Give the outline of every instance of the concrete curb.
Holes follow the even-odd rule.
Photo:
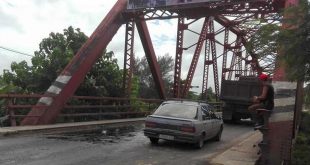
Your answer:
[[[256,131],[256,132],[245,139],[239,143],[233,146],[222,153],[211,159],[210,164],[213,165],[255,165],[256,161],[257,159],[258,161],[259,156],[257,153],[259,152],[259,148],[257,144],[262,140],[262,134],[258,131]],[[253,145],[256,145],[254,149]]]
[[[101,128],[104,126],[116,126],[132,124],[137,123],[141,123],[145,121],[145,118],[135,118],[131,119],[123,119],[111,120],[97,121],[85,122],[69,123],[65,123],[49,125],[29,126],[6,127],[0,127],[0,137],[19,134],[40,133],[64,132],[71,132],[84,130],[88,130]]]

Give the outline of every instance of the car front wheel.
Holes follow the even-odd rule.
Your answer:
[[[158,144],[159,139],[157,138],[149,137],[151,138],[149,138],[152,144]]]

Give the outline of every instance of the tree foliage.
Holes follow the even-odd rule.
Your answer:
[[[308,0],[300,0],[298,6],[293,6],[287,9],[283,12],[284,20],[279,24],[268,24],[261,27],[253,37],[250,41],[246,47],[249,50],[257,53],[260,58],[262,57],[271,56],[275,64],[275,60],[282,62],[285,66],[287,78],[292,81],[305,81],[309,87],[310,77],[310,11],[310,6]],[[305,92],[306,96],[306,104],[310,104],[310,102],[307,102],[310,94]]]
[[[12,84],[20,88],[27,93],[42,93],[46,91],[51,84],[58,76],[88,38],[83,32],[70,26],[68,29],[64,29],[63,33],[50,33],[48,38],[44,38],[39,45],[39,50],[34,52],[35,56],[31,59],[32,65],[28,65],[26,61],[23,61],[19,63],[13,62],[11,65],[11,72],[7,70],[3,72],[2,80],[7,84]],[[113,52],[106,52],[105,49],[102,53],[103,55],[96,63],[91,70],[86,76],[83,83],[80,86],[76,93],[80,95],[107,96],[120,96],[121,92],[121,71],[118,66]]]
[[[158,98],[159,96],[156,88],[155,87],[154,79],[153,78],[146,57],[142,57],[144,58],[137,58],[135,59],[134,74],[139,80],[139,97],[148,98]],[[159,56],[157,60],[162,74],[163,79],[167,94],[169,95],[170,90],[171,92],[172,82],[172,76],[171,72],[173,71],[174,67],[174,61],[172,57],[168,54],[167,54],[163,56]]]
[[[281,47],[281,51],[283,51],[283,60],[287,66],[287,70],[288,76],[291,80],[303,80],[309,83],[310,79],[310,46],[309,48],[310,42],[310,8],[309,4],[307,0],[301,0],[299,6],[295,7],[289,8],[288,13],[289,17],[286,21],[287,25],[292,25],[282,30],[280,34],[280,39],[279,37]]]
[[[309,4],[307,0],[301,0],[299,6],[293,6],[285,10],[283,13],[285,19],[279,24],[268,24],[261,27],[250,40],[246,47],[250,51],[257,53],[260,58],[268,56],[272,57],[272,60],[275,60],[277,55],[278,60],[283,61],[286,66],[287,76],[290,80],[299,80],[310,81],[310,50],[309,46],[310,42],[310,11]],[[278,57],[277,54],[281,54]]]
[[[268,57],[271,61],[269,62],[275,62],[276,54],[277,56],[278,48],[279,36],[280,28],[278,24],[268,24],[263,26],[251,37],[251,38],[249,42],[247,43],[246,48],[248,50],[258,55],[257,57],[259,58],[263,58]]]

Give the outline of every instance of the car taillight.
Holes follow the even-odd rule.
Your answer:
[[[153,122],[146,121],[145,123],[145,127],[156,127],[157,125],[157,123]]]
[[[195,127],[193,127],[183,126],[183,128],[182,126],[180,130],[184,132],[194,133],[195,131]]]

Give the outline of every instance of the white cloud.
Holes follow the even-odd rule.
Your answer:
[[[25,1],[17,0],[2,0],[0,3],[0,46],[2,46],[30,54],[37,50],[42,39],[48,37],[50,32],[63,32],[64,29],[70,26],[81,29],[86,35],[90,36],[95,29],[113,6],[116,0],[104,0],[100,1],[94,0],[43,0],[29,0]],[[167,53],[174,57],[176,44],[177,22],[176,18],[171,20],[158,20],[148,21],[147,23],[153,43],[156,54],[161,56]],[[119,30],[111,42],[108,47],[108,51],[114,51],[122,69],[123,63],[125,35],[125,29],[123,25]],[[30,64],[30,57],[17,54],[0,49],[0,54],[1,58],[0,65],[0,73],[4,69],[10,69],[10,64],[14,61],[18,62],[25,60]],[[186,78],[195,48],[195,46],[184,52],[182,68],[182,79]],[[201,93],[203,69],[203,50],[202,52],[193,81],[193,85],[198,85],[200,88],[192,90]],[[190,32],[186,32],[184,38],[184,47],[189,46],[197,42],[199,36]],[[134,51],[136,56],[144,56],[144,52],[140,42],[140,38],[137,31],[135,33],[135,47]],[[190,29],[200,33],[203,18],[190,26]],[[209,82],[213,81],[213,74],[209,74]],[[218,54],[222,53],[222,47],[218,47]],[[212,70],[210,66],[210,71]]]

